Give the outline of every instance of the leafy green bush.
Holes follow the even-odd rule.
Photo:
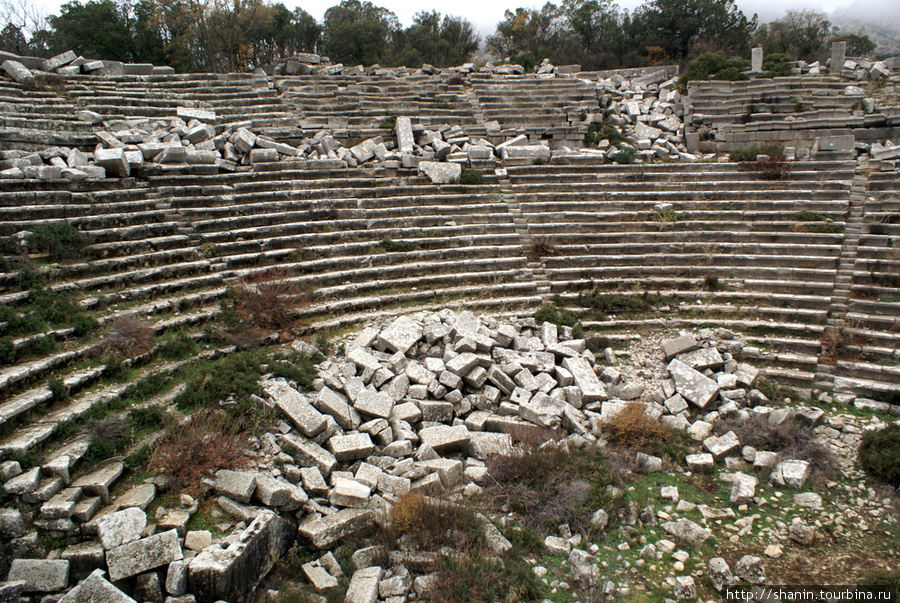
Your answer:
[[[617,153],[612,156],[613,161],[618,164],[632,164],[634,163],[638,153],[637,149],[629,145],[623,145]]]
[[[53,378],[48,381],[47,386],[56,401],[61,401],[66,400],[69,396],[69,391],[61,379],[57,378]]]
[[[238,402],[248,399],[251,394],[262,394],[258,381],[263,360],[262,353],[257,350],[230,355],[201,366],[187,381],[185,390],[175,398],[175,402],[179,409],[186,411],[202,408],[215,408],[221,402],[233,396]]]
[[[539,324],[546,322],[552,323],[561,326],[568,326],[572,327],[576,325],[579,319],[578,315],[576,312],[562,308],[549,304],[545,304],[538,309],[534,315],[535,321]]]
[[[310,390],[317,375],[315,364],[323,359],[318,355],[311,357],[297,354],[292,357],[285,359],[275,360],[269,364],[269,369],[275,376],[284,378],[294,382],[303,389]]]
[[[622,143],[633,144],[633,141],[622,133],[618,128],[610,124],[602,125],[596,122],[590,124],[584,140],[586,146],[596,147],[602,140],[608,140],[611,146],[617,146]]]
[[[729,155],[729,160],[733,162],[744,162],[755,161],[760,152],[758,145],[753,145],[731,151]]]
[[[480,185],[484,183],[484,174],[479,170],[468,168],[463,168],[461,173],[460,184],[467,185]]]
[[[763,68],[767,77],[780,77],[789,76],[794,66],[794,61],[792,57],[784,53],[773,53],[765,56],[763,63]]]
[[[866,432],[862,439],[859,450],[859,460],[863,470],[871,476],[895,487],[900,487],[900,447],[900,425],[893,424],[880,430]]]
[[[744,72],[750,67],[750,61],[737,57],[729,58],[722,52],[704,54],[688,63],[678,82],[678,87],[682,92],[686,90],[688,82],[696,80],[704,80],[711,79],[732,81],[746,79]]]
[[[27,240],[29,247],[37,251],[48,254],[50,261],[56,262],[69,260],[78,257],[87,243],[85,236],[68,222],[52,222],[35,227]]]
[[[379,126],[380,128],[393,130],[396,126],[397,116],[393,115],[384,118],[380,121]]]

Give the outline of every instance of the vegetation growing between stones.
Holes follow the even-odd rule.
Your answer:
[[[71,260],[79,257],[88,242],[86,237],[76,228],[68,222],[52,222],[35,226],[27,239],[29,248],[48,255],[50,262],[59,262]]]
[[[240,319],[256,327],[264,329],[284,329],[292,325],[294,306],[304,303],[304,298],[290,279],[287,270],[271,269],[251,273],[241,278],[239,286],[234,290],[234,310]]]
[[[900,488],[900,447],[900,425],[893,424],[879,430],[866,432],[863,436],[859,450],[859,461],[864,471],[874,478],[887,483],[896,488]]]
[[[460,184],[467,185],[480,185],[484,183],[484,173],[480,170],[469,168],[463,168],[460,177]]]
[[[683,92],[687,90],[687,85],[690,81],[711,79],[732,81],[746,79],[744,72],[750,67],[750,62],[746,59],[739,57],[727,57],[723,51],[713,53],[706,53],[687,63],[683,73],[679,78],[678,83],[679,89]]]

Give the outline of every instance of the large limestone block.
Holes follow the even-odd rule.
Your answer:
[[[314,405],[322,412],[332,416],[341,428],[347,430],[353,430],[359,427],[361,420],[358,412],[349,404],[344,396],[326,387],[318,392]]]
[[[299,534],[314,546],[320,549],[328,549],[332,548],[343,539],[366,530],[374,524],[375,516],[370,509],[346,508],[324,517],[318,518],[312,517],[302,522],[299,527]]]
[[[360,433],[358,432],[346,435],[336,435],[329,439],[328,446],[338,461],[345,462],[365,458],[374,452],[375,447],[368,433]]]
[[[40,67],[41,71],[50,72],[60,67],[62,67],[76,60],[77,56],[75,52],[71,50],[56,55],[42,62]]]
[[[717,382],[707,377],[698,371],[678,360],[674,359],[668,364],[667,369],[675,381],[676,392],[702,409],[706,408],[718,395],[719,389]]]
[[[184,558],[179,537],[176,530],[172,529],[143,539],[128,543],[116,548],[107,551],[107,563],[111,580],[115,582],[168,564],[172,562]]]
[[[2,63],[2,68],[13,80],[22,85],[25,89],[30,89],[35,87],[35,80],[34,76],[28,68],[19,61],[8,59]]]
[[[389,395],[382,392],[375,392],[368,390],[363,390],[358,394],[353,407],[362,414],[386,419],[390,417],[391,412],[394,406],[394,400]]]
[[[137,603],[133,599],[121,591],[104,578],[105,572],[98,568],[60,599],[58,603]]]
[[[682,518],[677,521],[663,523],[662,528],[667,532],[686,544],[695,545],[700,544],[706,540],[711,536],[711,531],[688,519]]]
[[[435,184],[449,184],[458,183],[460,179],[462,170],[461,165],[454,163],[449,163],[422,161],[419,165],[419,172],[424,174]]]
[[[680,354],[694,350],[698,348],[698,343],[696,339],[692,334],[688,334],[672,339],[666,339],[662,341],[662,347],[667,360],[669,360]]]
[[[382,567],[375,566],[358,570],[352,576],[351,581],[344,599],[345,603],[377,603],[379,593],[378,586],[383,573]]]
[[[95,164],[105,169],[107,173],[114,176],[123,177],[129,177],[131,166],[125,153],[124,148],[114,148],[110,149],[99,149],[95,151]]]
[[[594,372],[593,368],[585,358],[579,357],[573,357],[571,358],[565,358],[562,363],[563,367],[571,373],[575,385],[582,390],[582,399],[583,403],[588,403],[598,401],[603,401],[607,399],[607,393],[603,384]]]
[[[378,336],[375,344],[377,349],[407,354],[412,346],[416,344],[421,338],[423,333],[422,325],[406,316],[401,316],[396,319],[385,329]]]
[[[21,581],[25,583],[24,592],[55,592],[63,589],[68,585],[69,569],[69,561],[65,560],[33,559],[13,559],[7,579],[8,582],[17,582]]]
[[[237,603],[245,603],[250,600],[254,590],[293,543],[296,532],[289,522],[270,511],[264,511],[224,549],[210,547],[191,560],[188,569],[190,592],[195,595],[199,603],[210,603],[221,600]]]
[[[327,477],[338,465],[337,459],[328,451],[314,442],[308,441],[301,438],[286,434],[283,438],[284,443],[291,447],[295,459],[301,466],[318,468],[321,473]]]
[[[313,407],[309,402],[306,396],[302,394],[285,382],[280,380],[268,380],[262,384],[264,390],[272,399],[277,407],[283,411],[297,428],[307,437],[314,437],[323,431],[327,424],[326,417]]]
[[[421,443],[429,446],[439,453],[450,450],[464,449],[468,446],[470,439],[469,429],[464,425],[448,426],[442,425],[422,429],[419,433]]]
[[[146,514],[140,508],[132,507],[106,515],[97,522],[97,530],[99,541],[106,551],[139,539],[142,534],[147,523]]]
[[[398,116],[395,125],[395,130],[397,137],[397,144],[398,148],[401,153],[411,153],[415,144],[411,120],[408,116]]]

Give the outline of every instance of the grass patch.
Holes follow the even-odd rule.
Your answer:
[[[414,242],[410,241],[396,241],[389,239],[383,239],[378,246],[385,252],[410,252],[417,249],[418,245]]]
[[[544,304],[535,312],[534,317],[535,321],[539,324],[547,322],[561,326],[575,327],[578,323],[579,317],[576,312],[550,304]]]

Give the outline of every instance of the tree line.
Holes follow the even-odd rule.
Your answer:
[[[288,9],[283,3],[270,0],[87,0],[71,0],[55,14],[43,19],[27,0],[0,0],[0,49],[24,55],[49,56],[71,49],[89,58],[171,65],[179,71],[248,71],[300,52],[317,52],[346,64],[420,67],[424,62],[439,67],[458,65],[485,51],[495,58],[523,65],[527,70],[546,57],[557,64],[580,64],[587,70],[632,67],[669,63],[683,64],[704,53],[721,52],[728,56],[748,56],[751,46],[761,45],[767,53],[783,53],[797,59],[812,60],[824,58],[831,41],[840,38],[824,13],[808,10],[787,12],[783,19],[760,25],[755,14],[748,18],[732,0],[648,0],[631,13],[610,0],[571,0],[506,11],[493,34],[482,42],[473,24],[464,18],[427,10],[417,13],[411,25],[403,28],[394,13],[367,0],[344,0],[327,10],[321,23],[302,8]],[[871,53],[875,46],[865,35],[845,34],[851,56]]]

